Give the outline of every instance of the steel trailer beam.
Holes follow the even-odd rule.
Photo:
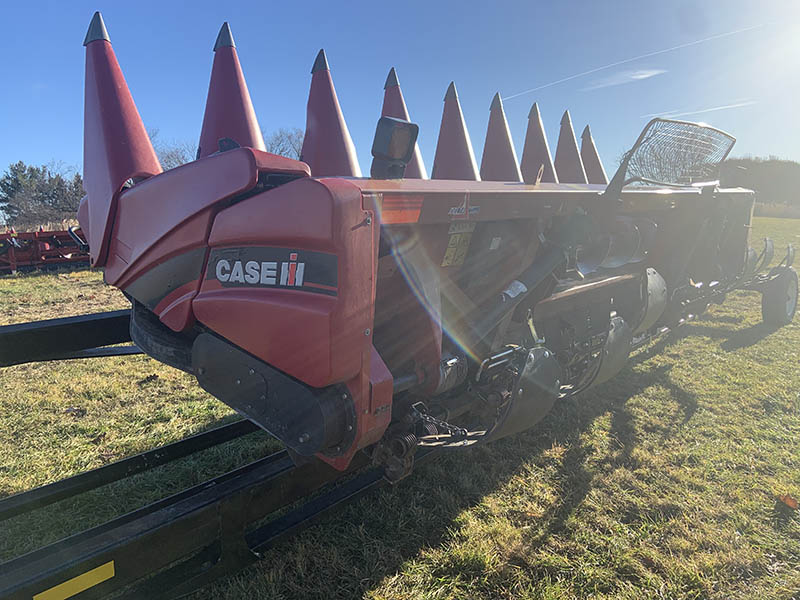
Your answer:
[[[0,367],[38,361],[86,357],[73,355],[74,353],[131,341],[129,329],[130,317],[130,310],[118,310],[63,318],[0,326]],[[108,348],[109,353],[115,351]]]
[[[0,499],[0,521],[52,504],[58,501],[151,469],[204,449],[218,445],[258,430],[258,426],[250,421],[243,420],[200,433],[170,444],[46,485],[2,499]]]
[[[62,585],[83,590],[80,598],[101,598],[115,591],[137,597],[170,597],[189,592],[221,576],[229,574],[258,559],[257,551],[309,525],[322,514],[374,488],[381,482],[382,471],[372,469],[352,479],[283,516],[270,527],[258,529],[246,536],[246,531],[273,512],[299,500],[343,475],[319,460],[296,468],[285,450],[274,454],[106,523],[0,565],[0,599],[27,599]],[[360,469],[367,464],[368,458],[362,454],[351,469]]]
[[[219,547],[217,555],[210,559],[210,566],[219,562],[226,549],[218,543],[225,532],[242,527],[241,520],[253,514],[262,517],[278,506],[287,495],[287,476],[295,470],[287,452],[279,452],[123,516],[0,565],[0,599],[28,599],[64,584],[89,577],[92,585],[83,592],[81,598],[101,598],[114,591],[119,591],[176,562],[189,560],[198,553],[213,551],[216,543]],[[252,494],[262,496],[264,492],[276,485],[279,493],[263,506],[245,501]],[[92,580],[90,574],[103,567],[113,575],[101,581]]]
[[[295,467],[287,451],[281,451],[103,524],[12,560],[0,565],[0,600],[29,599],[43,593],[65,598],[79,592],[81,598],[101,598],[113,593],[122,598],[172,598],[189,593],[218,578],[232,573],[259,559],[260,553],[294,535],[344,505],[386,484],[382,469],[364,469],[369,461],[365,454],[359,454],[351,467],[352,476],[337,484],[342,474],[319,460]],[[322,493],[262,525],[270,514],[299,501],[327,484],[332,484]],[[427,461],[435,452],[430,449],[420,449],[416,456],[416,463]]]

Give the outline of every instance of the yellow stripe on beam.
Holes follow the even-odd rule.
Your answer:
[[[114,562],[113,560],[33,596],[33,600],[64,600],[72,597],[115,576]]]

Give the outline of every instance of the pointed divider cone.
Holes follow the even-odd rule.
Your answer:
[[[236,48],[229,25],[226,21],[220,29],[214,48],[214,57],[198,151],[197,158],[208,156],[219,150],[219,140],[226,138],[232,139],[240,146],[265,151],[265,146],[262,135],[239,60]]]
[[[451,82],[445,95],[443,113],[431,177],[433,179],[480,180],[479,174],[473,150],[461,109],[454,82]]]
[[[522,154],[521,169],[523,179],[528,185],[536,182],[539,171],[543,166],[542,182],[549,183],[558,183],[558,181],[538,106],[535,102],[528,115],[528,126]]]
[[[599,184],[608,185],[608,179],[592,136],[588,123],[581,134],[581,146],[580,153],[587,179],[589,184]]]
[[[324,50],[320,50],[314,63],[307,107],[307,117],[305,135],[300,158],[310,166],[313,177],[333,176],[347,176],[362,177],[356,154],[335,90],[326,56]]]
[[[561,121],[561,125],[554,163],[558,178],[560,183],[587,183],[586,174],[583,165],[572,125],[571,119],[568,109],[563,115]]]
[[[88,210],[82,211],[89,223],[80,222],[90,244],[90,258],[93,266],[98,267],[105,265],[113,217],[118,196],[127,180],[145,178],[163,172],[116,58],[102,16],[95,12],[84,41],[86,57],[84,117],[84,187],[87,193]]]
[[[392,67],[387,77],[384,89],[385,90],[381,116],[387,116],[410,121],[410,118],[394,67]],[[418,144],[416,144],[411,160],[406,167],[404,178],[427,179],[427,175],[424,166]]]
[[[483,152],[480,173],[481,180],[488,181],[498,181],[521,182],[522,177],[500,95],[496,93],[493,99],[490,110],[490,115]]]

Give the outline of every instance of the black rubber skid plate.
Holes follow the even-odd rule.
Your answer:
[[[279,439],[300,455],[309,456],[324,451],[333,455],[347,448],[354,429],[352,400],[343,387],[312,388],[259,360],[223,339],[204,332],[195,339],[192,351],[192,367],[201,387]]]

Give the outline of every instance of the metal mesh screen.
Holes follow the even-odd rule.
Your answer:
[[[653,184],[684,185],[717,179],[720,163],[725,159],[735,143],[735,138],[726,133],[708,126],[693,123],[660,119],[654,119],[647,126],[630,152],[625,180]]]

